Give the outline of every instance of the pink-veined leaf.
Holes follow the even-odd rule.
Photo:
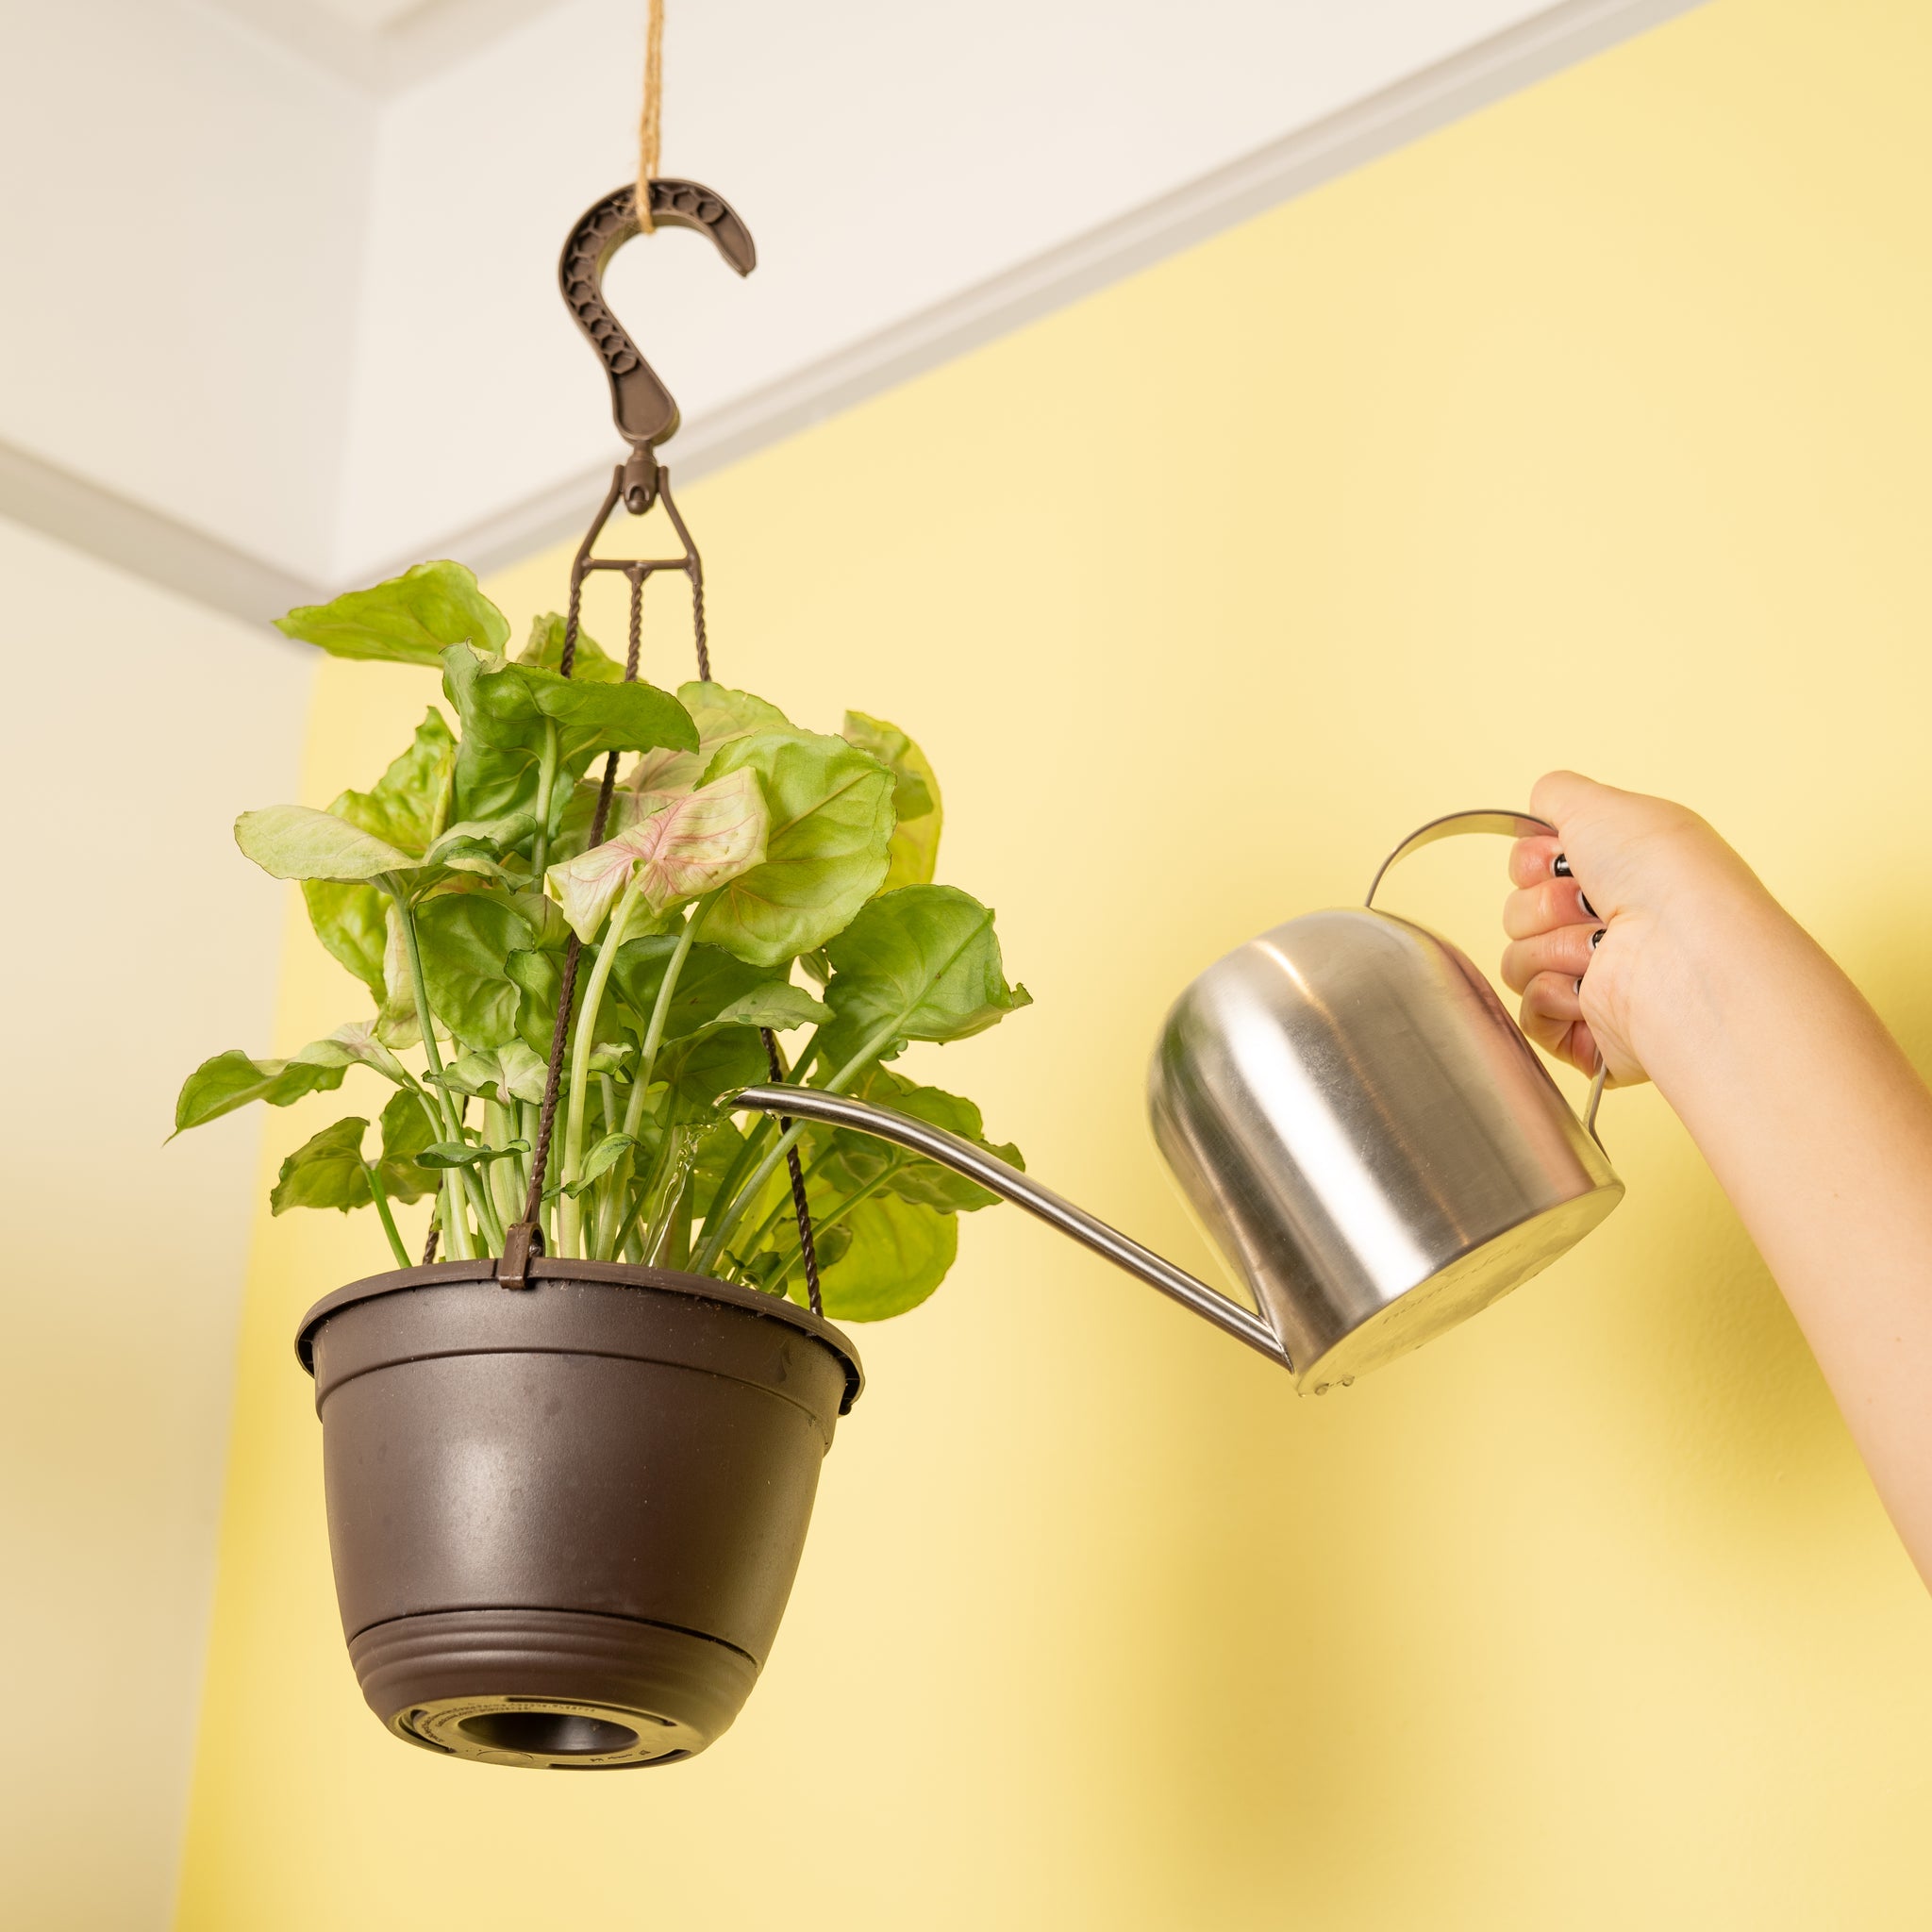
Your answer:
[[[621,808],[629,823],[642,816],[641,803],[653,792],[690,792],[703,776],[713,754],[724,743],[754,733],[792,728],[781,710],[761,698],[720,684],[694,680],[679,688],[677,695],[697,727],[699,743],[696,752],[659,749],[643,752],[625,777],[624,791],[630,795]]]
[[[641,898],[655,915],[708,893],[764,861],[768,816],[762,791],[753,772],[741,770],[691,793],[646,793],[638,802],[645,816],[616,838],[549,869],[546,877],[575,932],[587,942],[598,932],[616,899],[637,875]]]

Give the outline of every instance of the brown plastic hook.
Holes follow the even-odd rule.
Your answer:
[[[637,515],[648,510],[657,494],[655,447],[674,435],[680,423],[678,406],[603,298],[602,275],[615,250],[641,231],[637,218],[634,187],[627,184],[593,205],[571,230],[559,264],[559,281],[564,299],[605,366],[611,384],[615,425],[634,448],[622,480],[625,507]],[[701,184],[680,179],[654,179],[650,184],[652,220],[656,226],[686,227],[708,235],[726,262],[742,276],[756,267],[756,247],[744,224],[722,197]]]

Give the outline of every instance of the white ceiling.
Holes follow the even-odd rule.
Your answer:
[[[21,266],[0,312],[0,512],[223,608],[256,617],[431,553],[491,567],[579,525],[618,453],[602,375],[557,297],[554,262],[569,222],[631,173],[645,0],[0,0],[0,258]],[[632,247],[612,268],[610,292],[683,406],[685,425],[668,455],[687,478],[939,362],[1690,6],[1695,0],[980,0],[973,10],[889,0],[673,0],[667,23],[665,172],[698,176],[727,195],[757,235],[759,269],[741,283],[690,235]],[[77,224],[95,247],[74,262]]]
[[[210,5],[268,34],[299,56],[375,94],[391,94],[476,51],[496,36],[556,4],[558,0],[206,0]]]

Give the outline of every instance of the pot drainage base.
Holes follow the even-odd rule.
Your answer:
[[[620,1706],[503,1696],[472,1696],[414,1705],[391,1716],[388,1726],[400,1738],[439,1753],[492,1764],[552,1770],[591,1770],[632,1768],[675,1761],[691,1756],[704,1741],[674,1720]]]

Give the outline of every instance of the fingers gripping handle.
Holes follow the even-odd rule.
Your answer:
[[[1445,815],[1424,825],[1402,841],[1378,866],[1363,904],[1373,910],[1375,895],[1387,874],[1395,865],[1416,852],[1445,838],[1470,834],[1491,834],[1512,838],[1557,836],[1557,828],[1547,821],[1526,812],[1504,809],[1479,809]],[[1600,1048],[1597,1067],[1591,1085],[1583,1119],[1585,1128],[1601,1148],[1604,1143],[1595,1124],[1607,1077],[1607,1065]]]

